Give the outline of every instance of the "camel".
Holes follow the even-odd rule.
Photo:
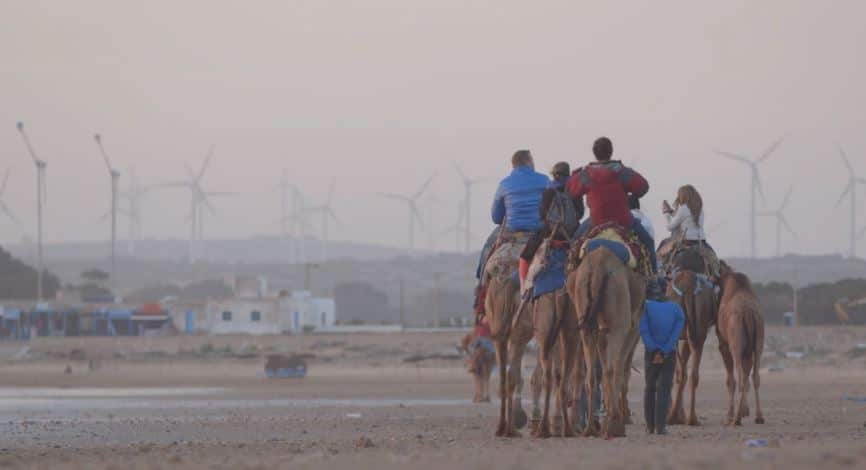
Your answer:
[[[495,362],[495,355],[490,353],[481,347],[478,347],[470,354],[470,345],[475,338],[474,331],[463,337],[459,351],[465,355],[467,370],[473,377],[474,387],[473,403],[490,402],[489,384]]]
[[[521,404],[522,379],[521,374],[522,360],[526,346],[532,337],[533,333],[530,315],[521,315],[516,325],[512,325],[517,308],[521,305],[519,281],[515,277],[517,261],[516,255],[489,267],[486,271],[490,277],[485,298],[485,310],[491,330],[491,338],[494,343],[499,371],[500,413],[496,436],[501,437],[519,437],[518,429],[526,424],[527,418]]]
[[[676,371],[676,390],[675,397],[667,418],[668,424],[685,424],[696,427],[700,424],[696,412],[696,392],[699,382],[699,370],[705,342],[708,332],[716,320],[717,304],[715,292],[711,286],[702,284],[698,272],[703,272],[703,268],[697,268],[697,265],[703,266],[703,260],[698,253],[693,251],[690,255],[698,257],[691,262],[682,263],[686,268],[676,272],[667,289],[667,297],[679,304],[685,314],[686,324],[678,348]],[[689,414],[687,419],[684,408],[684,391],[687,380],[690,388]]]
[[[534,426],[533,435],[540,438],[547,438],[551,436],[549,412],[551,391],[556,388],[556,405],[554,414],[559,420],[558,433],[563,437],[571,437],[575,435],[574,427],[569,419],[568,408],[574,383],[574,361],[577,350],[578,334],[576,326],[576,317],[572,311],[573,305],[563,288],[539,296],[532,304],[532,326],[538,350],[538,362],[531,381],[533,400],[533,419],[537,418],[540,394],[544,393],[544,401],[539,422]]]
[[[646,281],[644,277],[627,266],[611,251],[604,246],[587,254],[576,269],[569,274],[567,288],[575,307],[574,312],[580,332],[586,371],[591,371],[598,355],[602,366],[602,399],[606,415],[600,430],[592,418],[583,433],[587,436],[599,433],[607,438],[625,435],[625,427],[630,415],[627,404],[628,383],[633,355],[639,339],[638,323],[644,307]],[[592,403],[596,379],[595,374],[589,373],[586,386],[587,400]]]
[[[724,261],[721,265],[721,298],[716,329],[719,342],[719,347],[727,372],[727,386],[729,397],[729,406],[726,425],[741,426],[743,417],[748,415],[749,374],[751,373],[754,384],[756,411],[755,424],[764,424],[764,420],[759,396],[760,378],[759,370],[764,340],[764,323],[758,300],[746,275],[733,271]],[[735,411],[735,389],[739,384],[739,398]]]

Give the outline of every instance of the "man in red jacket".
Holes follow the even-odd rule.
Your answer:
[[[597,161],[574,171],[567,184],[567,189],[572,197],[576,199],[585,195],[590,212],[590,223],[582,225],[575,236],[579,237],[593,226],[613,222],[625,228],[631,228],[648,250],[653,271],[657,271],[656,257],[653,239],[638,220],[633,218],[628,203],[629,195],[639,199],[649,191],[649,184],[644,177],[618,160],[612,160],[613,150],[612,142],[606,137],[600,137],[594,143],[593,152]]]

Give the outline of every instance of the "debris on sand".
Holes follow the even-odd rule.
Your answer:
[[[364,448],[375,448],[376,446],[374,442],[369,438],[365,436],[361,436],[355,443],[355,447],[359,449]]]
[[[462,360],[463,356],[459,354],[451,353],[437,353],[425,354],[417,353],[403,359],[403,362],[407,363],[411,363],[420,362],[426,360]]]

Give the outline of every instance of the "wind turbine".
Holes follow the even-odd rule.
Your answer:
[[[204,207],[214,215],[215,211],[209,198],[215,196],[222,196],[235,195],[235,193],[225,192],[206,191],[202,185],[202,180],[212,158],[214,148],[211,146],[199,171],[195,172],[187,164],[186,168],[188,179],[181,181],[157,185],[153,187],[181,187],[189,189],[191,194],[190,211],[187,219],[190,223],[189,257],[190,263],[196,262],[197,254],[197,245],[204,240],[204,230],[203,225]]]
[[[94,139],[98,146],[109,173],[110,179],[110,198],[110,210],[111,226],[110,230],[111,244],[111,280],[113,283],[115,279],[116,263],[116,236],[118,200],[118,185],[121,174],[111,165],[110,160],[104,148],[100,134],[94,134]]]
[[[781,256],[781,230],[783,226],[790,234],[796,238],[796,234],[795,233],[789,224],[784,214],[784,211],[789,202],[793,187],[790,187],[778,209],[771,211],[766,211],[759,213],[759,216],[770,217],[774,217],[776,220],[776,255],[777,257]]]
[[[119,197],[127,202],[128,206],[128,213],[124,214],[129,217],[129,227],[128,254],[133,257],[136,253],[136,242],[142,238],[142,223],[141,203],[147,193],[156,186],[141,186],[136,176],[135,167],[130,169],[129,186],[127,190],[119,192]],[[124,215],[122,208],[117,210]]]
[[[408,214],[409,251],[414,250],[414,239],[415,221],[423,228],[424,222],[418,210],[417,203],[418,199],[425,193],[434,176],[430,176],[423,184],[418,191],[410,195],[405,195],[390,193],[376,193],[382,197],[402,202],[407,204]]]
[[[325,203],[318,205],[304,207],[303,211],[307,213],[320,213],[322,217],[321,224],[321,228],[322,232],[320,242],[320,261],[325,261],[325,256],[326,246],[328,243],[328,233],[329,219],[339,224],[340,220],[337,216],[332,205],[335,186],[335,181],[332,181],[329,189],[327,198]]]
[[[756,244],[757,234],[756,229],[757,209],[756,207],[757,201],[758,192],[763,200],[764,196],[760,175],[758,169],[758,165],[767,159],[776,149],[787,135],[783,135],[765,150],[759,157],[752,159],[746,156],[734,154],[729,152],[715,150],[715,154],[740,162],[749,166],[751,177],[750,190],[751,194],[750,203],[750,255],[752,259],[756,258]]]
[[[43,207],[47,198],[46,168],[47,163],[37,157],[27,134],[25,130],[23,122],[17,122],[17,128],[23,139],[37,171],[37,265],[37,303],[41,302],[43,298],[43,273],[44,269],[43,248]]]
[[[463,226],[464,236],[465,250],[469,252],[471,244],[471,191],[473,186],[484,181],[481,179],[471,179],[467,177],[457,163],[455,161],[454,166],[462,181],[464,188],[463,210],[465,218],[465,225]]]
[[[5,192],[7,187],[10,174],[10,170],[8,168],[5,173],[4,178],[0,187],[0,210],[11,220],[18,225],[18,219],[16,218],[11,210],[2,198]]]
[[[839,199],[836,204],[836,208],[840,205],[847,194],[850,198],[850,228],[849,251],[849,256],[854,257],[856,254],[856,241],[866,233],[866,226],[857,234],[856,215],[856,189],[858,184],[866,184],[866,179],[857,177],[848,157],[842,147],[838,146],[839,152],[846,166],[849,175],[848,182]]]
[[[303,203],[303,195],[296,185],[290,183],[288,177],[288,171],[284,169],[282,175],[280,182],[277,187],[280,192],[280,215],[278,222],[280,225],[280,234],[284,242],[288,242],[290,234],[293,238],[291,246],[289,250],[290,255],[289,260],[290,263],[298,262],[302,257],[303,248],[300,234],[305,225],[306,221],[302,219],[301,206]],[[289,213],[289,206],[291,206],[291,213]],[[291,202],[288,201],[291,194]]]

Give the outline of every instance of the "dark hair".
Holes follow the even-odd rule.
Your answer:
[[[514,168],[521,166],[533,166],[533,158],[529,150],[517,150],[513,155],[511,161]]]
[[[613,154],[613,148],[612,143],[610,139],[606,137],[600,137],[593,143],[593,153],[598,161],[606,161],[610,160]]]
[[[637,197],[633,194],[629,194],[628,197],[628,205],[630,210],[639,210],[640,208],[640,201],[638,197]]]
[[[557,162],[551,170],[551,174],[554,179],[565,178],[569,177],[571,172],[570,171],[570,165],[566,162]]]

